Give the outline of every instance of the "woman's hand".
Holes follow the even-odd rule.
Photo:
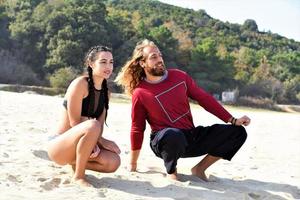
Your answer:
[[[98,145],[96,143],[95,147],[94,147],[92,152],[89,158],[96,158],[100,153],[100,149]]]
[[[100,143],[103,148],[116,153],[118,154],[122,153],[121,152],[119,148],[115,142],[108,140],[102,137],[100,140]]]

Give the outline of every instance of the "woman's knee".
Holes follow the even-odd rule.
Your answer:
[[[57,164],[61,165],[65,165],[69,163],[62,157],[62,156],[57,146],[58,145],[51,143],[53,144],[48,144],[47,149],[48,158]]]
[[[106,167],[107,165],[107,172],[114,172],[119,168],[121,164],[121,160],[119,155],[116,154],[112,154],[114,155],[110,157],[108,161],[107,159]]]
[[[102,127],[99,121],[92,119],[93,120],[89,120],[85,122],[86,124],[85,131],[86,129],[85,133],[89,135],[92,135],[96,137],[99,137],[101,130]]]
[[[121,164],[121,160],[119,156],[120,155],[116,155],[114,159],[113,158],[112,167],[112,172],[114,172],[119,168]]]

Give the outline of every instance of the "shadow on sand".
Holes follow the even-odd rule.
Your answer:
[[[209,182],[197,181],[194,176],[180,174],[182,182],[171,183],[167,186],[159,187],[153,186],[149,181],[135,181],[116,178],[105,177],[100,179],[92,175],[88,175],[88,178],[95,188],[105,188],[105,187],[136,195],[155,198],[170,198],[178,200],[189,199],[189,200],[200,199],[273,199],[282,200],[291,198],[296,199],[300,199],[300,191],[298,187],[292,185],[260,181],[248,179],[238,181],[225,178],[221,178],[215,177],[216,182]]]
[[[126,175],[121,178],[115,178],[105,177],[100,179],[92,175],[87,175],[87,178],[95,188],[110,188],[136,195],[155,198],[170,198],[178,200],[189,199],[189,200],[200,199],[258,199],[256,200],[265,199],[275,199],[279,200],[290,199],[300,199],[300,189],[296,186],[270,182],[265,182],[251,179],[241,180],[234,180],[225,178],[213,177],[214,182],[204,182],[194,176],[190,175],[179,174],[179,179],[183,182],[171,182],[166,186],[160,187],[154,186],[148,181],[144,181],[126,180]],[[35,156],[45,160],[50,160],[45,150],[33,150],[34,157]],[[164,173],[155,170],[151,170],[147,172],[142,172],[151,176],[151,174],[159,174],[164,175]]]

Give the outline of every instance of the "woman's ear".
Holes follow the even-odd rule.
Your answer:
[[[89,61],[88,64],[88,66],[92,68],[93,69],[94,68],[93,63],[94,62]]]

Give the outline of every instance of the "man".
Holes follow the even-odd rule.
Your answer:
[[[161,53],[158,48],[152,41],[144,40],[137,45],[131,58],[122,69],[118,75],[116,81],[125,88],[125,92],[132,96],[132,111],[131,115],[132,119],[131,130],[131,159],[130,163],[131,171],[136,171],[137,167],[137,162],[142,144],[146,121],[151,125],[151,148],[155,155],[163,159],[168,176],[173,179],[177,180],[177,160],[180,158],[201,156],[207,154],[202,160],[191,169],[192,174],[206,181],[208,180],[205,174],[205,170],[214,163],[221,158],[230,160],[244,143],[247,137],[247,133],[242,125],[246,126],[250,123],[250,119],[246,116],[236,119],[217,102],[213,97],[197,86],[194,80],[184,72],[176,69],[166,69],[164,63]],[[207,127],[199,126],[194,126],[189,103],[189,98],[195,100],[205,109],[225,122],[233,125],[217,124]]]

